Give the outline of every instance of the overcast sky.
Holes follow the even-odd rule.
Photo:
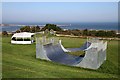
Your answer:
[[[5,23],[34,23],[51,22],[117,22],[118,18],[118,3],[116,2],[3,2],[2,5],[2,22]]]

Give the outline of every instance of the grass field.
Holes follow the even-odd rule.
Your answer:
[[[36,52],[35,47],[35,43],[31,45],[14,45],[10,43],[10,37],[2,37],[2,63],[2,72],[3,70],[2,77],[5,78],[117,78],[118,76],[118,41],[112,41],[108,42],[107,57],[107,59],[101,67],[97,70],[84,69],[82,68],[76,67],[72,67],[55,63],[43,60],[37,59],[35,58]],[[72,38],[60,37],[62,40],[63,45],[66,47],[80,47],[85,41],[85,39],[76,38]]]

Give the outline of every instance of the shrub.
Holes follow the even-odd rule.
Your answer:
[[[55,31],[61,31],[62,29],[56,25],[54,24],[46,24],[45,27],[42,28],[42,31],[45,31],[47,28],[50,32],[51,29]]]
[[[7,31],[3,31],[2,34],[3,35],[7,35],[8,37],[8,35]]]

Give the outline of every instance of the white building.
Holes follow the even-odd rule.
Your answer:
[[[11,43],[14,44],[32,44],[34,42],[34,38],[33,37],[35,33],[23,32],[19,33],[15,33],[11,38]]]

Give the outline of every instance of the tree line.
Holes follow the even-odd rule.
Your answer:
[[[21,28],[20,29],[15,31],[16,33],[25,32],[32,32],[33,33],[47,30],[49,31],[53,31],[51,30],[56,31],[62,31],[62,28],[61,28],[54,24],[46,24],[44,27],[40,28],[40,26],[25,26]],[[7,31],[2,31],[2,35],[8,35]]]
[[[68,30],[62,31],[58,31],[57,34],[71,35],[78,36],[87,36],[100,37],[119,37],[120,35],[115,33],[117,32],[113,30],[90,30],[86,29],[82,30],[75,29],[73,30]]]
[[[42,28],[39,27],[41,26],[31,26],[33,27],[27,26],[20,28],[21,29],[16,31],[17,33],[20,32],[36,32],[45,31],[47,28],[50,32],[51,29],[55,31],[59,31],[63,30],[59,27],[56,26],[58,25],[52,24],[47,24]]]
[[[116,31],[112,30],[108,31],[109,30],[87,30],[89,29],[80,30],[76,29],[72,30],[64,30],[56,25],[54,24],[46,24],[44,27],[40,28],[40,26],[31,26],[33,27],[29,26],[25,26],[16,31],[16,33],[23,32],[33,32],[31,33],[38,32],[47,30],[50,31],[51,30],[56,31],[56,34],[73,35],[76,36],[86,36],[101,37],[119,37],[120,35],[120,34],[116,34]],[[3,35],[7,35],[9,34],[5,31],[3,31],[2,33]]]

